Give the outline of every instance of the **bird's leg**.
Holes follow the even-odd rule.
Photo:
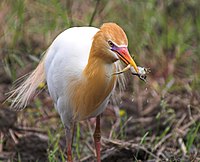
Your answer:
[[[70,126],[65,126],[66,139],[67,153],[67,162],[73,162],[72,155],[72,146],[73,138],[74,124],[72,124],[70,128]]]
[[[99,114],[96,118],[96,126],[95,131],[93,136],[94,138],[95,146],[97,157],[97,162],[101,162],[101,157],[100,159],[101,154],[100,156],[101,141],[100,142],[101,138],[100,123],[100,116]]]

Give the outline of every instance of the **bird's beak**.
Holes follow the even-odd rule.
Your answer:
[[[118,56],[125,64],[129,65],[129,64],[134,68],[137,73],[139,72],[138,69],[138,68],[135,62],[131,56],[130,55],[127,47],[116,47],[111,50],[115,52],[116,52]]]

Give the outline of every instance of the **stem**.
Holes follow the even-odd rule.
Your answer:
[[[97,12],[98,7],[100,2],[100,0],[97,0],[96,3],[96,5],[90,20],[89,25],[90,27],[92,25],[94,18]]]

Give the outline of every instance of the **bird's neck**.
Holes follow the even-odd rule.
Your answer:
[[[101,104],[110,94],[115,85],[116,79],[116,77],[111,75],[114,71],[115,73],[116,68],[114,63],[107,63],[100,58],[96,57],[91,57],[90,55],[88,62],[88,63],[83,72],[81,80],[74,86],[73,101],[74,99],[73,104],[75,108],[74,111],[74,116],[80,119],[84,119],[86,118],[98,108]]]

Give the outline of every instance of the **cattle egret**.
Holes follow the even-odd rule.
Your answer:
[[[67,161],[72,162],[72,153],[71,149],[74,124],[78,121],[87,119],[92,117],[96,117],[96,126],[94,134],[94,138],[97,160],[99,162],[101,161],[100,154],[100,140],[101,136],[100,131],[100,115],[105,109],[117,81],[122,75],[116,75],[132,68],[133,73],[139,75],[138,67],[130,55],[127,47],[128,45],[128,41],[125,32],[116,23],[105,23],[99,29],[94,27],[73,27],[66,30],[57,36],[46,52],[43,58],[37,67],[23,83],[19,87],[12,91],[10,98],[13,98],[11,106],[17,109],[23,109],[28,103],[28,102],[33,95],[37,88],[42,82],[46,82],[47,84],[50,95],[54,102],[55,107],[59,114],[65,128],[67,145]],[[119,59],[127,65],[122,71],[119,71],[119,66],[120,62]]]

